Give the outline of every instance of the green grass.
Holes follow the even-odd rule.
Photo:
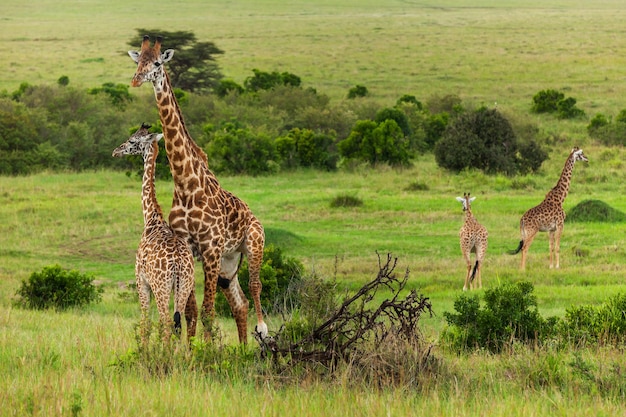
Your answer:
[[[550,158],[538,174],[514,179],[471,172],[454,175],[438,169],[431,155],[420,156],[412,169],[362,168],[334,173],[301,171],[266,177],[219,177],[223,186],[245,200],[264,224],[269,241],[326,277],[336,277],[341,289],[355,289],[378,273],[376,251],[399,257],[397,273],[410,269],[409,285],[431,298],[436,317],[421,320],[426,339],[436,345],[444,316],[461,292],[465,270],[457,239],[464,215],[455,197],[469,191],[476,197],[473,213],[489,230],[490,241],[482,279],[486,289],[505,282],[531,280],[542,316],[561,315],[573,304],[598,304],[626,288],[624,283],[626,246],[625,223],[566,223],[561,245],[561,270],[548,270],[548,237],[542,233],[531,246],[526,273],[519,272],[519,258],[506,254],[519,240],[519,220],[524,211],[539,203],[556,182],[570,147],[583,146],[590,164],[576,164],[565,211],[589,198],[626,213],[624,149],[598,147],[586,136],[586,121],[563,121],[527,114],[534,93],[552,87],[578,99],[577,105],[591,115],[599,111],[613,116],[625,107],[623,9],[621,2],[606,0],[585,4],[562,1],[480,1],[469,7],[461,0],[414,2],[361,1],[343,2],[317,1],[161,2],[89,1],[89,6],[66,1],[31,1],[28,8],[16,0],[6,0],[0,8],[1,89],[15,90],[21,82],[52,83],[65,74],[73,85],[92,87],[107,82],[128,83],[134,71],[126,43],[138,27],[193,31],[200,40],[212,40],[227,53],[218,58],[224,74],[242,84],[253,68],[292,72],[302,77],[304,83],[338,101],[357,83],[367,86],[375,101],[391,105],[402,94],[412,94],[424,102],[432,95],[459,94],[466,102],[497,106],[509,115],[538,124],[540,139],[550,137]],[[119,285],[134,280],[134,255],[142,229],[139,181],[116,172],[0,177],[0,415],[138,415],[143,413],[186,415],[414,415],[416,410],[428,410],[428,415],[616,415],[623,410],[623,395],[602,396],[596,387],[619,386],[624,355],[614,349],[558,352],[518,350],[498,357],[478,353],[459,357],[434,349],[444,363],[441,378],[420,389],[372,390],[355,387],[342,377],[331,384],[305,378],[292,386],[256,368],[229,378],[182,369],[163,379],[130,371],[118,373],[110,364],[136,347],[133,332],[140,311],[137,302],[121,299]],[[10,306],[20,282],[46,265],[57,264],[95,275],[106,287],[103,303],[83,310],[59,313],[23,311]],[[595,379],[587,380],[574,372],[578,355],[594,367]],[[219,319],[227,346],[236,344],[236,329],[231,319]],[[330,208],[331,199],[339,195],[355,196],[363,206]],[[171,182],[157,182],[159,200],[167,212],[173,188]],[[281,326],[280,317],[268,317],[271,331]],[[202,277],[198,267],[197,288],[201,293]],[[152,94],[148,87],[134,94]]]

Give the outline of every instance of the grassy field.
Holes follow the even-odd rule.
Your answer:
[[[325,0],[282,2],[263,1],[211,2],[28,1],[6,0],[0,6],[1,89],[12,91],[22,82],[51,83],[66,74],[73,84],[93,87],[105,82],[128,83],[135,67],[126,54],[128,40],[138,27],[193,31],[200,40],[212,40],[226,53],[218,59],[224,74],[241,83],[253,68],[292,72],[302,77],[304,83],[339,101],[354,84],[365,85],[380,103],[393,103],[401,94],[412,94],[424,101],[431,95],[457,94],[470,103],[497,104],[508,115],[520,114],[538,124],[541,137],[553,136],[549,157],[538,174],[522,178],[488,177],[472,171],[456,175],[438,169],[431,154],[418,157],[411,169],[359,168],[332,173],[301,171],[265,177],[219,177],[223,186],[245,200],[264,224],[269,242],[282,246],[286,255],[299,258],[308,269],[336,279],[342,289],[355,289],[378,273],[376,252],[398,256],[398,274],[410,269],[409,285],[431,298],[436,317],[421,320],[426,339],[436,345],[444,325],[443,315],[461,292],[465,270],[457,240],[464,215],[455,197],[469,191],[477,197],[472,212],[490,231],[489,249],[483,272],[484,287],[527,279],[533,283],[542,316],[562,316],[568,306],[600,303],[625,289],[626,224],[567,223],[561,245],[561,270],[548,270],[548,237],[542,233],[531,246],[526,273],[518,270],[520,259],[505,253],[519,243],[519,220],[524,211],[539,203],[556,182],[572,145],[582,145],[590,162],[576,165],[565,211],[586,199],[598,199],[626,213],[625,149],[599,147],[586,136],[586,121],[560,122],[552,118],[527,115],[531,96],[545,88],[563,89],[590,115],[599,112],[616,115],[624,106],[624,6],[618,1],[575,3],[564,1],[481,1],[468,8],[463,1],[387,2],[371,0],[338,4]],[[330,385],[309,379],[291,386],[254,368],[245,375],[228,375],[228,370],[202,373],[179,369],[160,379],[140,372],[122,371],[111,365],[136,347],[132,329],[138,321],[138,304],[121,297],[120,285],[133,280],[134,255],[142,229],[140,182],[115,171],[76,174],[44,173],[27,177],[0,177],[0,415],[270,415],[451,415],[535,416],[555,415],[623,415],[624,395],[603,396],[602,391],[612,381],[623,387],[625,360],[620,350],[607,348],[566,352],[520,350],[497,356],[480,353],[457,357],[434,349],[445,365],[445,373],[417,392],[407,388],[375,390],[361,389],[342,378]],[[55,264],[92,274],[107,288],[102,303],[83,310],[60,313],[23,311],[10,304],[20,282],[42,267]],[[331,198],[347,194],[364,200],[361,208],[330,208]],[[167,212],[173,187],[170,182],[158,182],[158,198]],[[227,347],[236,343],[234,324],[229,319],[219,319]],[[269,316],[270,330],[278,329],[282,319]],[[427,185],[427,190],[413,191],[413,184]],[[134,94],[152,94],[147,86]]]

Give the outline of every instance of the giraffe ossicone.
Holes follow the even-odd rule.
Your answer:
[[[228,301],[237,325],[240,343],[247,343],[247,319],[249,303],[240,286],[237,275],[242,255],[247,256],[250,276],[249,287],[257,318],[256,328],[263,333],[262,337],[267,337],[267,326],[264,322],[260,299],[262,286],[260,276],[265,238],[263,226],[243,201],[231,193],[223,189],[209,168],[206,154],[193,140],[187,129],[164,64],[173,58],[174,52],[171,48],[161,53],[162,39],[158,37],[152,47],[148,36],[144,36],[140,51],[129,51],[129,55],[138,65],[131,84],[136,87],[150,81],[153,86],[170,166],[174,182],[174,195],[168,222],[174,231],[185,239],[202,262],[205,281],[201,316],[206,338],[210,337],[210,332],[213,325],[215,296],[218,284]]]
[[[471,204],[477,197],[470,197],[470,193],[464,193],[464,197],[457,197],[456,200],[462,203],[465,214],[465,221],[459,232],[461,251],[466,263],[467,269],[463,290],[478,288],[482,288],[482,284],[481,271],[488,244],[488,234],[487,229],[476,220],[471,211]],[[476,262],[472,268],[471,255],[473,251],[476,255]]]
[[[574,166],[577,161],[588,162],[588,158],[584,155],[582,148],[574,147],[571,151],[566,161],[560,177],[556,185],[547,194],[541,203],[525,212],[520,221],[520,229],[521,239],[517,248],[508,253],[513,254],[522,253],[520,269],[525,269],[528,250],[538,232],[549,232],[549,246],[550,268],[560,268],[560,241],[563,230],[566,215],[563,209],[562,205],[568,193]]]
[[[197,316],[197,303],[195,297],[195,280],[193,256],[186,242],[174,232],[165,221],[161,208],[157,200],[154,179],[156,160],[158,153],[158,142],[164,135],[150,132],[148,125],[143,124],[129,139],[114,150],[112,156],[117,157],[128,155],[141,155],[144,160],[144,168],[142,188],[142,206],[144,221],[144,228],[136,256],[135,269],[136,283],[141,309],[140,335],[143,345],[147,344],[150,330],[149,309],[151,291],[153,293],[157,306],[164,342],[170,341],[172,322],[169,316],[169,306],[170,294],[174,291],[174,309],[173,324],[175,333],[179,335],[182,329],[181,312],[185,315],[187,326],[187,341],[195,335]]]

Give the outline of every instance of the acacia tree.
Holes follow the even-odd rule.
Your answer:
[[[187,31],[167,31],[156,29],[147,29],[141,28],[136,30],[138,35],[129,40],[129,45],[134,48],[141,44],[144,34],[154,39],[158,36],[163,38],[163,49],[175,49],[175,58],[168,63],[168,72],[173,87],[192,92],[200,92],[211,91],[218,87],[220,81],[223,77],[215,60],[215,55],[225,53],[212,42],[199,42],[193,32]]]

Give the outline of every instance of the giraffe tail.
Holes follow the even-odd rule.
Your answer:
[[[479,265],[479,261],[477,260],[472,271],[472,273],[470,277],[469,282],[472,283],[474,279]]]
[[[519,253],[523,246],[524,241],[522,240],[520,240],[518,247],[514,250],[512,250],[508,251],[509,254],[514,255],[518,253]]]

